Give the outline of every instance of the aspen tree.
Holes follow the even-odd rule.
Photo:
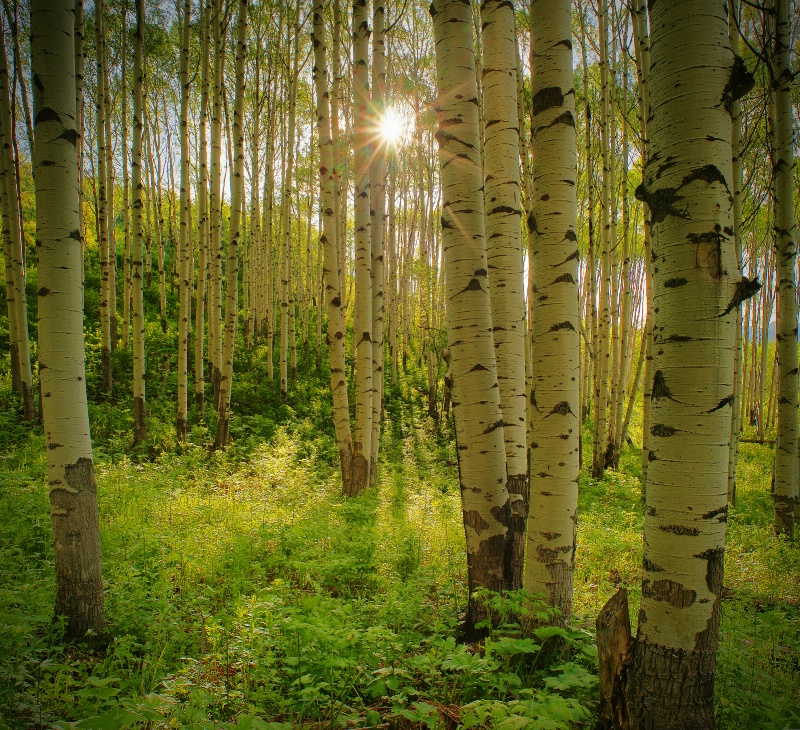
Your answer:
[[[95,13],[96,67],[96,88],[95,92],[97,155],[98,162],[97,175],[98,203],[98,241],[100,272],[100,313],[102,342],[101,347],[103,388],[110,394],[112,389],[111,338],[110,277],[109,222],[107,198],[108,182],[107,164],[108,160],[107,145],[111,145],[111,140],[106,140],[106,118],[107,106],[105,98],[107,70],[105,64],[105,49],[106,37],[104,25],[104,0],[96,0]]]
[[[289,310],[295,306],[292,292],[291,259],[292,244],[291,204],[295,159],[296,112],[299,59],[300,0],[295,5],[293,23],[294,30],[292,48],[293,55],[292,70],[289,80],[289,105],[285,148],[286,154],[286,163],[282,179],[281,220],[280,240],[281,244],[280,267],[280,349],[279,356],[281,401],[286,401],[288,390],[290,331],[293,326],[293,319]]]
[[[143,285],[144,267],[144,239],[142,223],[142,213],[144,205],[142,171],[142,139],[144,123],[143,86],[143,38],[145,27],[144,0],[135,0],[136,18],[136,27],[134,32],[133,89],[132,109],[133,123],[131,158],[131,185],[133,193],[131,208],[131,290],[133,403],[135,431],[134,440],[136,444],[142,443],[147,433],[145,421],[146,412],[145,393],[145,362]]]
[[[238,297],[239,243],[242,232],[242,206],[244,198],[244,120],[245,64],[247,52],[247,28],[248,0],[239,0],[235,70],[235,95],[233,121],[233,150],[234,157],[230,180],[231,209],[226,271],[227,277],[224,337],[222,353],[222,369],[219,382],[218,421],[215,448],[224,448],[228,443],[233,371],[233,352],[238,323]]]
[[[189,143],[188,114],[190,89],[189,72],[190,35],[191,19],[191,0],[184,0],[181,31],[180,85],[181,89],[180,112],[180,223],[179,231],[181,254],[179,284],[178,386],[177,423],[177,439],[184,443],[186,436],[188,397],[189,313],[191,301],[190,243],[189,214]]]
[[[213,0],[210,20],[214,45],[213,85],[211,125],[210,221],[210,237],[209,260],[210,277],[208,302],[209,376],[212,382],[214,404],[219,409],[219,381],[222,363],[222,244],[221,240],[222,226],[222,201],[221,186],[222,180],[221,157],[223,100],[224,89],[225,33],[223,13],[221,0]]]
[[[736,312],[734,351],[734,398],[732,406],[728,464],[728,502],[735,505],[736,495],[736,475],[741,421],[742,381],[743,358],[742,347],[742,309],[738,308]],[[738,268],[742,270],[742,179],[741,104],[738,99],[732,102],[731,114],[732,118],[732,151],[734,238]],[[736,0],[732,0],[729,9],[729,43],[734,54],[739,55],[739,34],[736,24],[735,10]]]
[[[201,74],[201,97],[199,115],[199,170],[196,195],[198,215],[198,266],[196,286],[194,356],[194,382],[195,404],[200,415],[204,412],[205,390],[204,367],[204,337],[205,333],[204,316],[206,306],[208,267],[210,247],[210,238],[208,204],[208,147],[207,124],[210,90],[209,68],[210,54],[212,11],[211,0],[201,1],[200,40]]]
[[[354,205],[356,293],[354,337],[356,372],[356,405],[353,449],[352,482],[347,496],[355,496],[369,485],[372,453],[373,390],[372,299],[371,264],[372,260],[370,206],[370,186],[371,126],[368,59],[370,30],[367,0],[353,0],[353,95],[355,184]]]
[[[434,105],[438,120],[440,179],[442,190],[442,235],[446,277],[447,324],[460,481],[467,552],[469,603],[464,634],[468,639],[479,634],[474,625],[485,618],[485,609],[475,600],[473,592],[480,587],[499,592],[506,587],[505,555],[510,518],[509,498],[506,483],[506,462],[496,364],[491,330],[492,324],[487,267],[482,174],[479,137],[480,133],[472,18],[469,4],[450,0],[435,0],[431,6],[436,46],[437,96]]]
[[[525,341],[525,304],[523,290],[523,267],[521,224],[520,163],[516,72],[517,56],[513,6],[503,0],[483,0],[481,7],[483,58],[483,125],[486,135],[484,143],[485,216],[487,253],[491,300],[492,326],[503,426],[511,517],[509,541],[509,586],[515,589],[522,586],[529,490],[526,438]]]
[[[74,43],[74,0],[31,0],[32,73],[35,79],[34,110],[36,142],[33,159],[37,214],[39,348],[50,504],[56,573],[55,616],[66,616],[67,638],[83,639],[90,633],[90,643],[100,643],[104,625],[99,516],[90,434],[86,390],[83,331],[83,306],[77,141],[80,133],[76,126]]]
[[[773,52],[773,90],[775,110],[773,173],[775,196],[775,262],[777,286],[776,365],[779,370],[779,385],[776,439],[774,506],[774,527],[776,534],[785,534],[791,539],[794,534],[795,505],[798,499],[798,367],[797,247],[795,241],[797,226],[794,216],[792,89],[793,74],[790,65],[790,0],[772,0],[776,18]]]
[[[337,251],[338,222],[335,213],[335,176],[333,164],[333,140],[331,134],[330,105],[328,89],[327,49],[325,37],[323,0],[315,0],[313,11],[314,76],[316,96],[318,138],[320,153],[320,163],[319,167],[322,220],[320,243],[323,249],[324,261],[323,267],[325,299],[328,323],[327,334],[331,373],[330,384],[333,401],[333,419],[340,459],[343,489],[348,492],[351,478],[352,443],[347,386],[345,370],[345,333],[342,313]]]
[[[370,169],[370,222],[371,256],[372,318],[371,336],[372,342],[372,418],[370,484],[374,486],[377,480],[377,463],[380,440],[380,426],[383,405],[384,353],[384,248],[386,221],[386,170],[388,141],[381,138],[377,131],[384,119],[385,107],[386,50],[385,45],[385,9],[383,0],[374,0],[373,21],[372,104],[374,147]]]
[[[83,212],[84,208],[84,193],[83,189],[84,179],[84,164],[85,142],[83,131],[85,118],[84,77],[85,64],[84,43],[85,21],[83,0],[75,0],[75,75],[76,97],[76,124],[81,133],[78,143],[79,189],[80,230],[81,238],[85,246],[85,228]],[[127,6],[123,4],[123,28]],[[124,113],[125,107],[123,101],[123,121],[125,121]],[[32,131],[29,130],[30,140],[32,140]]]
[[[719,628],[727,505],[727,444],[732,396],[734,310],[750,293],[747,280],[737,272],[732,230],[731,102],[746,91],[729,45],[726,7],[709,0],[677,0],[651,5],[651,72],[649,129],[651,152],[638,193],[650,207],[654,265],[655,348],[653,365],[651,447],[645,514],[642,594],[637,636],[628,673],[628,705],[631,728],[714,728],[713,691]]]
[[[533,280],[532,329],[531,447],[530,452],[531,494],[524,587],[531,592],[544,592],[550,604],[560,609],[559,623],[567,623],[571,615],[579,464],[578,459],[580,420],[579,380],[580,312],[578,297],[578,259],[577,236],[575,96],[572,85],[571,0],[534,0],[531,5],[532,51],[532,119],[534,195],[529,223],[532,243],[531,267]]]
[[[608,381],[611,349],[608,340],[611,330],[610,289],[611,267],[610,252],[611,244],[611,201],[610,178],[611,174],[610,129],[608,26],[608,0],[600,0],[599,5],[601,100],[601,145],[603,170],[601,192],[602,243],[597,336],[595,348],[596,360],[595,374],[594,429],[592,476],[597,479],[602,478],[605,468],[605,449],[607,433]]]
[[[0,44],[0,121],[0,199],[2,203],[2,234],[5,254],[6,294],[12,374],[12,383],[22,402],[24,420],[36,421],[28,325],[27,300],[25,288],[24,241],[20,211],[17,178],[14,169],[12,114],[9,105],[9,79],[7,59],[4,45]]]
[[[123,211],[124,242],[123,255],[123,304],[122,347],[126,351],[130,344],[131,307],[131,231],[130,208],[130,180],[129,159],[130,151],[128,147],[129,134],[128,129],[128,83],[127,60],[127,23],[128,5],[127,0],[123,0],[121,16],[121,33],[122,37],[121,54],[121,122],[122,132],[121,136],[123,176],[123,197],[122,201]]]

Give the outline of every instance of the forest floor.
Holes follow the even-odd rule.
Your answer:
[[[574,628],[562,632],[567,649],[556,661],[547,661],[540,650],[549,629],[522,636],[515,624],[496,631],[483,647],[464,647],[453,638],[466,600],[465,561],[455,454],[449,438],[424,417],[419,391],[409,388],[388,394],[378,488],[354,500],[340,498],[335,443],[302,414],[269,425],[270,437],[261,446],[248,430],[264,430],[264,422],[240,417],[234,430],[241,449],[209,454],[201,426],[192,431],[193,445],[137,460],[116,449],[108,411],[93,410],[110,644],[100,655],[64,643],[51,614],[55,590],[42,431],[18,425],[7,412],[0,418],[0,728],[81,727],[290,728],[294,727],[563,728],[592,726],[597,702],[596,655],[592,633],[597,612],[620,584],[629,588],[635,621],[639,593],[643,513],[640,492],[640,450],[626,447],[619,470],[597,482],[581,475]],[[800,728],[800,548],[772,535],[769,485],[772,452],[768,446],[741,444],[737,506],[730,511],[717,686],[719,728]],[[512,595],[505,603],[512,615],[534,618],[544,610],[540,603]],[[324,411],[325,391],[304,395]]]

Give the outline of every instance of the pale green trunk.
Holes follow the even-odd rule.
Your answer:
[[[579,255],[577,243],[576,156],[575,100],[572,67],[571,28],[571,0],[534,0],[531,5],[533,58],[532,91],[533,176],[534,190],[530,226],[533,254],[532,356],[530,482],[531,489],[524,588],[532,592],[544,592],[549,603],[561,610],[557,622],[567,624],[571,616],[574,565],[579,461],[580,400],[579,394],[580,310],[578,298]]]
[[[82,245],[80,233],[79,187],[74,66],[74,0],[31,0],[32,72],[36,80],[34,103],[36,143],[33,162],[36,188],[39,304],[39,351],[50,502],[56,574],[56,616],[67,616],[66,637],[100,644],[104,625],[99,518],[86,393],[83,328]]]

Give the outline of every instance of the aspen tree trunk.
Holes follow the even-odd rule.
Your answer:
[[[190,87],[189,78],[190,31],[191,15],[191,0],[184,0],[181,31],[182,35],[179,77],[181,89],[180,112],[180,222],[179,230],[181,259],[180,258],[179,296],[178,374],[177,437],[179,442],[183,443],[186,437],[188,397],[189,313],[191,301],[190,243],[189,198],[189,143],[188,114]]]
[[[153,225],[156,235],[157,264],[159,279],[159,310],[162,332],[166,333],[167,329],[166,312],[166,299],[165,238],[164,234],[162,168],[161,160],[160,143],[161,138],[159,121],[157,100],[153,98],[153,120],[148,137],[148,167],[150,172],[151,188],[151,201],[153,212]]]
[[[233,164],[230,181],[231,206],[229,239],[227,249],[225,322],[221,373],[219,387],[218,421],[215,448],[224,448],[228,443],[233,371],[233,359],[235,339],[238,326],[238,297],[239,243],[242,231],[242,205],[244,198],[244,120],[245,64],[247,53],[247,28],[248,0],[239,0],[235,70],[235,93],[233,123]]]
[[[646,294],[645,298],[646,308],[644,342],[643,405],[642,454],[642,496],[646,496],[650,454],[650,413],[652,398],[653,329],[654,325],[653,296],[653,273],[649,207],[646,201],[641,201],[642,205],[644,236],[643,247],[646,282],[645,286]],[[639,88],[641,151],[644,168],[649,158],[648,122],[650,105],[649,96],[650,57],[648,23],[644,0],[634,0],[631,8],[632,22]]]
[[[367,0],[353,0],[353,96],[355,180],[354,207],[356,285],[356,302],[354,336],[356,371],[356,402],[351,489],[347,496],[355,496],[369,485],[372,453],[373,388],[372,301],[371,263],[370,180],[371,132],[368,55],[369,51],[369,8]]]
[[[108,180],[107,167],[108,155],[106,147],[112,140],[106,140],[106,117],[107,105],[105,100],[106,78],[105,55],[104,0],[96,0],[95,15],[96,71],[96,90],[95,94],[97,154],[98,160],[97,177],[98,199],[98,242],[100,269],[100,292],[101,348],[103,388],[110,395],[112,391],[110,280],[109,221],[107,199],[107,186]]]
[[[112,98],[110,89],[107,41],[103,42],[103,65],[104,69],[103,80],[104,91],[103,100],[105,108],[104,112],[106,163],[106,213],[108,224],[108,310],[110,341],[110,348],[112,352],[117,347],[117,326],[116,315],[117,297],[116,293],[117,275],[116,248],[116,219],[114,209],[114,196],[115,178],[112,131]],[[108,378],[113,384],[113,375]]]
[[[372,348],[372,419],[370,485],[375,486],[377,479],[377,464],[380,439],[380,427],[383,403],[384,347],[384,245],[386,217],[386,175],[387,141],[378,137],[372,159],[370,174],[370,211],[372,318],[371,328]],[[374,0],[373,21],[372,109],[374,128],[379,128],[385,113],[384,95],[386,71],[385,35],[384,31],[385,9],[383,0]]]
[[[532,49],[532,94],[533,178],[535,182],[531,220],[533,290],[531,419],[532,440],[530,452],[531,496],[527,541],[528,545],[524,587],[531,592],[544,592],[549,603],[561,610],[556,623],[567,624],[571,616],[579,469],[578,458],[580,421],[579,381],[580,321],[577,236],[575,96],[573,86],[571,38],[571,0],[534,0],[531,4]]]
[[[195,309],[194,372],[194,384],[195,404],[199,414],[204,412],[204,391],[205,387],[204,372],[204,318],[207,293],[207,277],[210,245],[208,203],[208,153],[207,124],[209,97],[210,25],[212,21],[212,8],[209,1],[201,3],[202,13],[200,23],[201,45],[201,95],[199,129],[199,170],[196,195],[198,214],[198,262]]]
[[[144,0],[135,0],[136,16],[136,27],[134,32],[133,89],[133,126],[131,160],[131,183],[133,194],[131,209],[131,282],[131,302],[133,355],[132,360],[133,403],[135,431],[134,444],[141,444],[147,435],[145,420],[146,413],[145,392],[145,362],[143,285],[144,265],[144,239],[142,227],[143,193],[142,168],[143,98],[143,36],[145,28]]]
[[[608,11],[608,0],[599,0],[601,100],[601,144],[603,167],[601,194],[602,240],[598,332],[595,348],[596,353],[594,415],[594,430],[592,476],[596,479],[602,479],[605,468],[605,448],[607,432],[608,384],[610,357],[609,336],[611,332],[610,293],[611,263],[610,259],[611,237],[611,196],[610,185],[611,167],[609,110]]]
[[[506,461],[502,430],[502,418],[494,352],[487,266],[479,119],[472,18],[469,5],[451,0],[435,0],[430,9],[433,20],[436,45],[437,97],[434,103],[439,125],[437,134],[442,192],[442,235],[447,287],[447,323],[460,481],[467,552],[469,602],[464,634],[468,641],[480,634],[475,625],[486,618],[486,609],[472,597],[478,587],[500,592],[507,587],[505,557],[510,519],[509,497],[506,485]]]
[[[631,279],[628,179],[629,144],[628,139],[628,86],[627,82],[628,70],[628,31],[626,18],[623,14],[621,22],[625,23],[621,53],[623,57],[622,96],[622,184],[621,188],[622,200],[622,265],[621,280],[619,286],[621,290],[621,302],[619,320],[618,377],[616,395],[614,437],[611,444],[610,467],[617,470],[624,441],[623,424],[625,413],[625,399],[628,389],[629,358],[628,358],[631,323]]]
[[[123,265],[123,303],[122,348],[127,351],[130,343],[131,309],[131,231],[130,208],[130,180],[128,138],[128,84],[127,61],[127,19],[128,7],[127,0],[123,0],[121,19],[122,46],[121,53],[121,95],[120,102],[121,108],[123,184],[123,216],[124,238]]]
[[[729,443],[728,472],[728,500],[731,505],[736,503],[736,475],[741,423],[740,419],[742,394],[742,310],[738,307],[736,314],[734,349],[734,384],[731,420],[731,431]],[[742,169],[741,128],[741,102],[737,100],[732,103],[732,152],[734,239],[738,268],[742,271]],[[729,9],[729,44],[734,54],[738,55],[740,42],[734,12],[739,13],[739,9],[734,10],[734,6],[739,4],[732,0]]]
[[[632,728],[714,728],[713,694],[719,627],[727,506],[727,447],[732,399],[734,309],[751,293],[745,290],[746,281],[737,270],[734,248],[731,149],[731,102],[743,92],[728,41],[727,8],[710,0],[676,0],[651,5],[652,58],[650,134],[651,152],[639,194],[650,206],[653,239],[656,346],[653,365],[651,447],[645,515],[642,595],[637,636],[628,673],[628,709]]]
[[[85,150],[84,127],[85,113],[84,80],[85,61],[84,48],[84,9],[83,0],[75,0],[75,41],[75,75],[76,97],[76,124],[81,133],[77,144],[79,175],[79,207],[80,229],[82,244],[85,248],[84,198],[83,186],[84,182],[84,156]],[[127,6],[123,3],[123,30]],[[82,282],[85,281],[82,256]],[[123,122],[126,107],[123,102]],[[32,127],[29,132],[32,141]]]
[[[281,215],[280,298],[280,351],[279,356],[281,401],[286,402],[288,390],[290,326],[293,330],[293,318],[288,310],[294,306],[291,270],[292,231],[291,222],[291,204],[295,157],[296,109],[299,56],[300,1],[296,1],[294,16],[294,28],[292,74],[289,80],[289,106],[286,141],[284,147],[286,151],[286,163],[282,184]]]
[[[396,195],[396,155],[392,154],[388,167],[389,171],[388,216],[389,296],[388,304],[386,308],[389,318],[389,343],[392,385],[397,385],[398,375],[398,328],[399,308],[397,275],[399,256],[397,248]]]
[[[32,72],[36,80],[34,102],[36,143],[33,161],[36,188],[39,304],[39,349],[48,476],[56,574],[55,615],[67,617],[66,632],[69,639],[84,639],[90,631],[89,643],[101,644],[104,625],[99,518],[86,395],[83,329],[83,307],[77,141],[74,62],[74,0],[31,0]]]
[[[484,146],[485,214],[486,240],[491,302],[492,326],[502,417],[511,518],[507,562],[509,588],[522,588],[529,491],[526,440],[526,406],[524,342],[526,332],[521,224],[520,163],[516,70],[517,56],[513,6],[503,0],[483,0],[481,7],[483,58],[483,126],[486,131]]]
[[[773,160],[773,172],[775,195],[775,263],[777,284],[776,363],[779,370],[778,411],[777,415],[774,505],[774,528],[776,534],[785,534],[792,540],[794,533],[795,506],[798,499],[798,309],[796,296],[797,284],[797,248],[795,240],[797,227],[794,215],[792,89],[793,76],[790,65],[790,0],[772,0],[776,15],[773,57],[774,69],[775,126]]]
[[[0,50],[0,146],[2,150],[0,162],[0,196],[2,200],[2,232],[5,252],[6,278],[6,297],[12,367],[12,382],[22,401],[23,418],[28,421],[36,421],[28,325],[27,300],[25,288],[24,241],[19,204],[17,177],[14,171],[12,114],[9,105],[9,76],[4,45]]]
[[[209,368],[209,376],[212,382],[214,405],[219,409],[219,382],[222,364],[222,255],[221,231],[222,227],[222,206],[221,185],[222,179],[221,160],[223,97],[225,46],[225,35],[223,24],[221,0],[213,0],[210,20],[214,40],[213,95],[211,125],[210,223],[210,247],[209,251],[210,281],[208,302]]]

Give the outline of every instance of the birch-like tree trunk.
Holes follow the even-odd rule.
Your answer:
[[[2,233],[5,257],[6,295],[12,374],[12,383],[22,402],[24,420],[31,421],[36,419],[29,337],[26,293],[25,288],[24,241],[20,211],[17,178],[15,171],[12,115],[9,103],[10,82],[4,45],[0,50],[0,168],[0,198],[2,206]]]
[[[372,425],[370,467],[370,485],[375,486],[377,479],[377,463],[380,440],[380,427],[383,405],[384,359],[384,245],[386,222],[386,185],[387,141],[374,133],[377,139],[375,143],[370,172],[370,204],[371,270],[372,304]],[[385,22],[385,9],[383,0],[374,0],[373,21],[372,104],[373,129],[380,128],[385,112],[386,49],[384,28]]]
[[[794,217],[792,83],[794,77],[790,65],[790,0],[772,0],[776,16],[773,57],[774,73],[775,124],[773,158],[773,172],[775,195],[775,262],[777,282],[776,364],[779,370],[778,410],[776,436],[774,507],[774,527],[776,534],[785,534],[791,539],[794,534],[795,507],[798,497],[798,310],[796,297],[797,283],[797,248],[795,240],[797,225]]]
[[[132,111],[133,121],[131,159],[131,185],[133,193],[131,207],[131,312],[133,403],[136,445],[146,438],[145,363],[143,282],[144,268],[144,239],[142,223],[142,215],[144,204],[142,170],[143,103],[143,38],[145,27],[144,0],[135,0],[136,16],[136,27],[134,32],[133,89]]]
[[[478,587],[500,592],[507,586],[505,560],[510,514],[500,400],[493,342],[484,215],[483,180],[480,152],[480,131],[472,16],[469,4],[451,0],[434,0],[430,10],[433,20],[436,45],[437,97],[434,104],[439,126],[437,134],[442,192],[442,236],[446,275],[447,324],[460,483],[467,551],[469,602],[464,634],[468,639],[479,634],[474,625],[486,617],[485,610],[472,596]]]
[[[323,0],[315,0],[313,16],[314,76],[316,94],[318,135],[320,154],[320,164],[319,168],[322,217],[322,228],[320,240],[323,251],[324,291],[327,315],[327,341],[331,369],[330,384],[333,401],[333,419],[340,459],[343,489],[347,493],[351,481],[352,443],[346,375],[345,352],[345,332],[341,304],[340,282],[337,251],[338,222],[336,218],[336,196],[330,116],[330,105],[328,88],[327,47],[325,37]]]
[[[74,0],[31,0],[32,73],[35,79],[34,109],[36,144],[33,159],[37,214],[36,227],[39,261],[39,350],[50,503],[56,572],[55,616],[67,616],[66,637],[83,640],[90,631],[89,643],[100,643],[104,628],[104,609],[99,518],[87,404],[83,330],[82,244],[80,235],[79,182],[77,143],[80,133],[76,126],[74,43]]]
[[[643,577],[637,637],[628,674],[628,704],[632,728],[714,728],[713,694],[719,627],[727,508],[727,447],[732,399],[734,309],[749,295],[748,281],[739,274],[734,250],[731,145],[731,102],[743,92],[729,44],[726,7],[710,0],[675,0],[651,5],[651,70],[649,131],[652,149],[638,194],[648,202],[651,216],[654,269],[655,350],[653,363],[651,447],[645,515]]]
[[[96,74],[95,93],[97,156],[98,161],[97,174],[98,202],[98,246],[100,269],[100,305],[102,370],[103,388],[110,395],[112,390],[110,282],[109,220],[107,199],[108,193],[108,177],[107,168],[108,156],[107,145],[111,145],[111,140],[106,138],[106,120],[107,104],[105,99],[107,70],[105,64],[105,49],[106,37],[104,23],[104,0],[96,0],[95,13],[95,34]]]
[[[509,587],[522,588],[529,491],[526,439],[525,340],[526,332],[521,222],[520,163],[516,70],[517,60],[514,7],[504,0],[484,0],[481,6],[483,61],[483,102],[485,206],[486,241],[491,300],[492,326],[503,426],[511,517],[508,547]]]
[[[178,350],[177,437],[180,442],[184,442],[186,435],[188,403],[188,362],[190,329],[189,322],[192,286],[190,265],[189,156],[189,140],[188,115],[190,88],[189,71],[191,0],[184,0],[181,30],[182,34],[179,78],[181,90],[180,106],[180,214],[179,235],[180,239],[179,304],[178,320],[179,320]]]
[[[580,321],[577,236],[575,95],[573,87],[570,0],[534,0],[531,5],[532,49],[532,118],[534,195],[529,223],[533,252],[531,264],[533,275],[532,330],[531,448],[530,453],[531,493],[524,587],[531,592],[544,592],[550,604],[560,609],[559,623],[568,623],[571,615],[578,489],[580,412],[579,383]]]
[[[355,237],[356,301],[354,335],[356,374],[356,404],[353,448],[352,481],[349,496],[355,496],[369,485],[372,450],[373,350],[372,341],[373,309],[371,273],[372,252],[371,245],[370,190],[371,125],[368,58],[369,52],[369,4],[367,0],[353,0],[353,94],[355,182],[354,197],[354,219]]]
[[[227,249],[225,323],[222,356],[222,368],[219,385],[218,421],[215,448],[224,448],[228,443],[233,371],[233,352],[238,323],[238,296],[239,244],[242,231],[242,206],[244,198],[244,121],[245,65],[247,50],[247,28],[248,0],[239,0],[235,69],[235,92],[233,122],[233,164],[230,180],[231,207],[229,237]]]

